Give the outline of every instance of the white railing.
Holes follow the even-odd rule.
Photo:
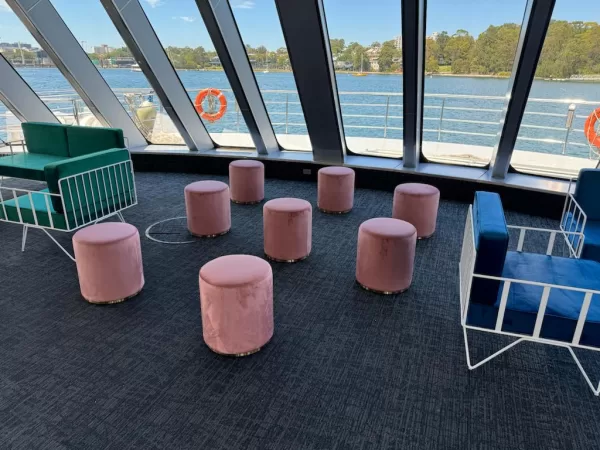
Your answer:
[[[505,96],[425,93],[425,99],[438,104],[424,104],[424,132],[435,135],[438,142],[442,141],[444,136],[472,137],[487,140],[491,143],[496,139],[502,117]],[[536,123],[522,123],[518,141],[540,144],[551,149],[548,153],[565,155],[577,148],[587,149],[586,156],[591,159],[597,156],[597,149],[585,142],[584,130],[573,126],[574,121],[569,120],[569,104],[577,107],[588,106],[592,109],[600,105],[600,100],[530,98],[528,104],[555,105],[555,112],[526,110],[524,116],[533,118]],[[345,122],[345,129],[365,130],[369,137],[390,138],[390,132],[402,131],[402,93],[390,92],[356,92],[340,91],[339,95],[344,118],[350,119]],[[261,90],[274,128],[286,134],[304,134],[298,128],[306,128],[297,90]],[[90,116],[90,112],[81,99],[70,91],[41,91],[41,98],[54,111],[72,119],[73,124],[81,124],[81,116]],[[218,122],[206,124],[210,131],[234,131],[240,133],[248,132],[231,88],[221,89],[233,104],[227,114]],[[152,88],[115,88],[113,90],[125,108],[135,117],[135,111],[131,111],[131,104],[126,99],[127,94],[138,96],[141,100],[150,98],[159,112],[165,112]],[[202,88],[187,88],[187,92],[192,99]],[[587,115],[578,115],[572,111],[573,119],[585,120]],[[561,121],[561,126],[546,124],[547,120]],[[162,132],[178,134],[174,127],[169,127]],[[367,114],[356,109],[367,108],[377,110]],[[485,115],[482,119],[467,118],[473,114]],[[352,100],[366,95],[373,100]],[[354,118],[365,123],[350,123]],[[574,132],[578,135],[578,139],[570,139]],[[490,107],[490,103],[498,102],[496,107]],[[551,137],[540,137],[541,132]],[[473,102],[466,106],[460,102]],[[535,134],[527,136],[527,130]],[[563,134],[560,139],[556,134]]]
[[[472,207],[469,207],[466,223],[463,244],[459,266],[460,279],[459,284],[461,312],[461,324],[463,332],[467,363],[469,370],[476,369],[521,342],[528,341],[535,342],[567,348],[571,354],[590,388],[596,396],[600,395],[600,382],[596,388],[590,379],[573,350],[575,348],[600,351],[600,348],[580,344],[582,332],[587,319],[588,312],[594,295],[598,298],[600,291],[591,289],[511,278],[492,276],[474,273],[474,268],[477,255],[474,238],[472,212]],[[541,332],[549,299],[553,289],[561,291],[575,292],[583,294],[583,301],[572,339],[568,342],[541,337]],[[508,304],[510,289],[516,285],[536,286],[542,288],[541,296],[532,333],[527,335],[503,330],[504,318]],[[499,282],[500,302],[494,328],[486,328],[466,323],[470,301],[470,289],[474,279],[485,279]],[[467,329],[489,333],[511,336],[518,339],[479,362],[475,364],[471,363],[467,333]],[[558,231],[565,236],[577,235],[577,242],[583,242],[584,237],[582,233],[524,227],[510,226],[509,228],[521,230],[517,247],[517,251],[522,251],[526,231],[538,231],[548,233],[550,237],[546,251],[546,255],[551,255],[554,248],[555,238]]]

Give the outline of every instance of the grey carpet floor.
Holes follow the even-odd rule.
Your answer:
[[[221,254],[244,253],[262,256],[262,206],[232,205],[232,232],[222,237],[183,245],[164,245],[142,238],[146,287],[137,298],[114,306],[91,306],[80,298],[75,267],[41,231],[31,230],[26,252],[20,253],[21,228],[0,222],[0,448],[87,449],[482,449],[600,449],[600,398],[594,397],[565,349],[525,343],[472,373],[467,370],[459,318],[458,263],[467,205],[442,201],[435,237],[418,243],[413,285],[404,295],[381,296],[359,289],[354,280],[357,229],[366,218],[391,215],[392,193],[357,189],[353,212],[339,217],[313,211],[313,252],[307,260],[291,265],[274,263],[275,334],[271,342],[256,355],[238,359],[216,356],[203,344],[198,291],[198,268]],[[150,224],[169,217],[184,215],[183,186],[206,176],[140,173],[137,177],[140,204],[123,215],[143,233]],[[287,196],[306,198],[316,207],[315,183],[267,180],[266,199]],[[488,335],[472,336],[473,356],[477,361],[498,349],[506,340]],[[554,221],[508,213],[508,222],[554,228]],[[600,354],[582,354],[583,363],[598,377]],[[166,239],[177,235],[177,222],[159,230]],[[70,248],[70,235],[60,234],[57,239]]]

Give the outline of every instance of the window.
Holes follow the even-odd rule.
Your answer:
[[[69,83],[28,31],[14,12],[0,2],[0,28],[2,36],[0,44],[0,51],[7,60],[62,123],[86,126],[102,126]],[[0,137],[5,136],[12,140],[21,139],[19,121],[1,104],[0,109]]]
[[[255,147],[226,75],[222,67],[209,35],[204,25],[198,8],[194,0],[181,0],[169,4],[153,1],[141,1],[142,6],[146,14],[162,44],[184,87],[194,102],[199,93],[203,90],[211,88],[220,90],[228,101],[224,116],[214,121],[202,120],[211,137],[218,145],[228,147]],[[206,100],[202,103],[205,109],[218,110],[219,104],[214,105]]]
[[[99,0],[90,0],[83,2],[74,2],[66,0],[51,0],[52,4],[80,43],[107,83],[134,121],[147,140],[153,144],[164,144],[185,145],[184,141],[158,99],[147,80],[137,65],[128,48],[126,47]]]
[[[512,0],[510,9],[505,3],[494,0],[467,0],[460,2],[449,2],[445,0],[429,0],[427,10],[425,72],[425,88],[422,153],[429,161],[474,166],[485,166],[489,164],[504,115],[503,109],[515,56],[526,4],[525,0]]]
[[[598,17],[600,6],[593,0],[582,0],[575,3],[564,0],[557,0],[551,23],[548,30],[521,126],[511,163],[514,168],[520,171],[534,174],[569,178],[576,177],[581,168],[594,167],[598,164],[598,147],[591,144],[583,130],[586,120],[600,105],[600,25],[596,22],[589,21],[589,17]],[[596,121],[596,133],[600,134]]]
[[[22,139],[22,134],[20,126],[20,121],[1,101],[0,104],[0,154],[4,152],[4,148],[8,142],[15,141]]]
[[[337,83],[347,146],[351,152],[378,156],[401,157],[403,151],[402,140],[403,136],[402,67],[402,50],[400,1],[369,2],[368,6],[361,2],[342,0],[325,0],[324,4]]]
[[[274,1],[253,2],[236,0],[229,0],[251,64],[278,142],[284,149],[293,150],[305,150],[310,151],[312,147],[307,132],[303,111],[301,106],[284,39]]]

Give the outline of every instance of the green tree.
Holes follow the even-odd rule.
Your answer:
[[[387,41],[382,44],[378,59],[379,71],[383,72],[387,72],[391,71],[396,57],[397,53],[395,46],[395,41],[391,40],[392,41]]]
[[[479,35],[476,42],[472,61],[471,62],[471,71],[484,74],[492,74],[511,71],[513,64],[520,31],[520,26],[516,24],[505,24],[500,26],[491,26],[485,31]]]
[[[345,46],[345,40],[343,39],[330,39],[330,43],[332,55],[336,56],[341,54],[344,50]]]
[[[475,47],[475,40],[466,30],[458,30],[447,42],[444,49],[444,58],[445,62],[451,64],[453,73],[470,73],[474,47]]]
[[[425,68],[426,72],[435,73],[439,72],[439,62],[438,60],[440,51],[438,42],[436,40],[428,38],[426,41],[426,60]]]

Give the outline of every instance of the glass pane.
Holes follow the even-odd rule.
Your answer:
[[[401,157],[403,152],[402,141],[403,136],[402,107],[402,79],[401,18],[400,1],[371,2],[367,5],[363,2],[343,0],[325,0],[324,4],[329,34],[347,145],[350,150],[357,153],[379,156]]]
[[[250,61],[253,67],[258,84],[279,144],[285,149],[292,150],[305,150],[310,151],[312,147],[308,135],[302,108],[300,102],[285,43],[274,1],[270,0],[259,2],[229,0]]]
[[[20,121],[0,100],[0,154],[5,153],[9,148],[5,146],[9,142],[19,140],[23,138],[20,125]]]
[[[557,0],[551,23],[548,30],[518,137],[511,163],[517,170],[529,173],[569,178],[576,177],[581,168],[597,167],[600,138],[594,139],[592,133],[600,134],[599,124],[596,120],[600,112],[593,113],[600,105],[600,25],[596,22],[590,22],[589,18],[599,17],[600,5],[597,1],[583,0],[575,3],[564,0]],[[586,135],[584,126],[589,116],[594,124]]]
[[[254,147],[254,145],[228,80],[223,70],[213,45],[194,0],[181,0],[172,3],[149,1],[141,1],[145,12],[176,70],[181,81],[194,103],[201,91],[213,92],[217,90],[222,92],[227,102],[224,114],[218,119],[205,119],[201,114],[201,119],[214,141],[220,146],[243,147]],[[201,103],[203,112],[210,114],[218,113],[220,105],[215,95],[210,95]]]
[[[9,62],[62,123],[86,126],[102,126],[62,74],[56,67],[12,10],[0,2],[0,24],[1,36],[0,51]],[[9,138],[22,139],[18,124],[18,120],[9,112],[2,112],[0,138],[4,139],[2,132]],[[10,133],[5,129],[10,126]]]
[[[527,0],[512,0],[510,9],[505,3],[494,0],[467,0],[459,2],[449,2],[445,0],[428,0],[427,13],[426,69],[424,112],[423,154],[428,160],[443,163],[485,167],[490,161],[504,115],[503,109]]]
[[[147,81],[101,4],[99,0],[88,0],[84,2],[75,2],[67,0],[51,0],[53,5],[84,49],[101,74],[148,141],[154,144],[185,144],[182,138]]]

